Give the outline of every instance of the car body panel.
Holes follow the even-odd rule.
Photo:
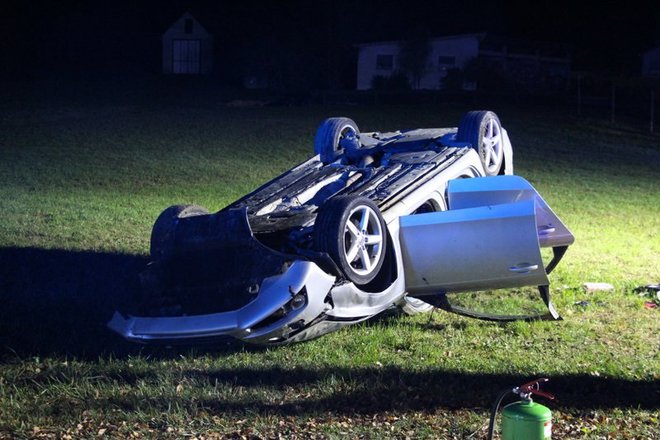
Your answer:
[[[548,247],[567,246],[573,244],[575,240],[573,235],[568,228],[551,209],[546,202],[528,181],[519,176],[502,176],[497,178],[468,179],[454,180],[448,184],[448,201],[450,210],[455,210],[475,207],[495,205],[517,201],[530,200],[534,202],[536,226],[538,233],[540,247]]]
[[[533,200],[513,203],[401,217],[401,243],[406,279],[406,288],[411,294],[464,291],[515,287],[547,284],[548,280],[544,270],[535,224]]]

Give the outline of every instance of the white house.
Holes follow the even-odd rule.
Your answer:
[[[162,36],[162,48],[163,74],[183,74],[194,75],[210,73],[213,65],[213,36],[189,13],[184,13]]]
[[[660,77],[660,45],[647,51],[643,54],[642,59],[642,76],[649,77]]]
[[[430,50],[425,74],[420,78],[419,89],[442,89],[442,81],[448,69],[457,67],[462,68],[471,59],[478,55],[479,47],[479,34],[470,34],[431,39],[430,44]],[[397,41],[358,44],[357,85],[357,90],[366,90],[371,88],[373,79],[378,75],[386,77],[402,71],[399,63],[401,42]]]
[[[546,81],[553,78],[568,78],[570,71],[570,60],[566,51],[555,45],[502,38],[484,33],[466,34],[434,38],[429,41],[430,48],[425,71],[419,81],[419,89],[435,90],[443,88],[443,80],[449,69],[463,69],[471,59],[479,59],[487,62],[520,81]],[[404,73],[400,63],[400,53],[403,41],[385,41],[358,45],[357,82],[357,90],[366,90],[372,88],[372,80],[378,76],[388,77],[397,73]],[[475,84],[464,84],[471,89]]]

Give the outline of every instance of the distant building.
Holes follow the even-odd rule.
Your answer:
[[[197,75],[210,73],[213,65],[213,36],[189,13],[184,13],[162,36],[162,48],[163,74],[180,74]]]
[[[642,76],[647,77],[660,77],[660,46],[659,46],[645,52],[642,57]]]
[[[444,79],[450,69],[464,69],[472,59],[481,61],[521,84],[526,84],[533,88],[554,87],[568,80],[570,72],[570,59],[566,50],[556,45],[504,38],[485,33],[448,36],[430,39],[429,50],[426,67],[419,81],[419,89],[435,90],[444,88]],[[380,76],[387,77],[397,74],[406,74],[401,67],[400,60],[402,41],[385,41],[358,45],[357,90],[371,89],[374,78]],[[476,89],[477,84],[465,82],[464,89]]]

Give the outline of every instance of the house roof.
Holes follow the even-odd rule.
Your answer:
[[[188,19],[192,19],[195,23],[195,34],[203,34],[209,37],[212,36],[200,22],[189,12],[186,12],[173,22],[163,33],[164,36],[172,32],[174,27],[184,20]]]
[[[530,40],[511,38],[485,32],[480,32],[434,37],[430,38],[431,43],[456,39],[465,39],[476,38],[480,43],[480,50],[489,50],[501,52],[505,46],[508,52],[512,53],[533,54],[537,53],[542,56],[567,58],[569,51],[564,45],[553,43]],[[392,40],[357,44],[354,46],[358,48],[386,45],[397,45],[403,43],[405,40]]]
[[[439,41],[443,41],[455,39],[461,39],[472,38],[483,39],[486,35],[486,33],[468,33],[462,34],[436,37],[429,38],[431,42]],[[397,45],[402,43],[406,40],[391,40],[387,41],[370,42],[355,44],[355,47],[359,48],[364,47],[370,47],[384,45]]]

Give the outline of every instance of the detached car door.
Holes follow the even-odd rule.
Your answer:
[[[548,284],[548,278],[541,255],[541,246],[560,248],[573,244],[573,236],[528,181],[518,176],[497,176],[454,180],[449,182],[447,192],[449,209],[445,211],[406,216],[400,217],[400,239],[407,291],[414,296],[431,295],[440,292],[470,291],[533,285],[539,286]]]

